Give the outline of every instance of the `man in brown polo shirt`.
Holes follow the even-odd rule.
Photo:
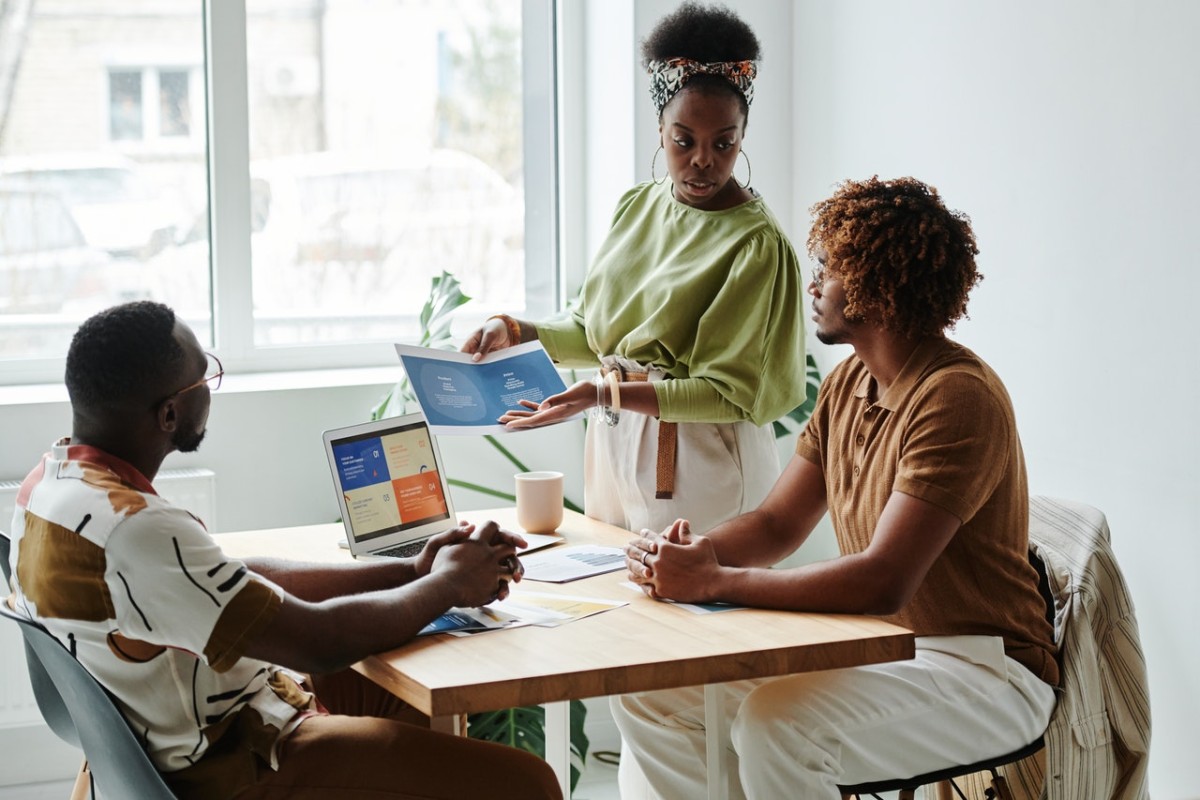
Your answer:
[[[975,238],[966,216],[946,209],[935,189],[911,178],[845,182],[834,196],[816,205],[807,248],[819,263],[809,287],[818,340],[851,345],[855,352],[829,374],[790,463],[761,507],[702,534],[682,519],[660,533],[645,531],[626,548],[630,576],[652,597],[691,602],[719,601],[790,610],[876,614],[915,631],[918,646],[914,660],[731,684],[727,693],[732,742],[739,759],[740,788],[748,798],[839,798],[837,786],[906,776],[979,760],[1019,748],[1043,733],[1053,707],[1058,676],[1051,630],[1028,556],[1028,492],[1023,456],[1011,402],[1001,380],[979,357],[944,334],[966,311],[967,294],[978,281]],[[620,777],[623,797],[698,797],[705,792],[703,689],[697,688],[615,697],[613,711],[625,742]],[[788,570],[770,568],[801,545],[826,511],[831,516],[842,556]]]

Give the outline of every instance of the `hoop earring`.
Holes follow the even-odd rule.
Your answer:
[[[669,175],[665,174],[662,178],[655,178],[655,172],[657,157],[659,153],[665,151],[661,143],[659,147],[655,152],[652,158],[651,169],[650,171],[652,180],[656,185],[661,185]]]
[[[745,183],[738,182],[735,175],[734,179],[742,189],[748,189],[750,185],[752,176],[752,169],[750,161],[745,150],[740,150],[740,155],[745,158],[747,166],[747,178]]]

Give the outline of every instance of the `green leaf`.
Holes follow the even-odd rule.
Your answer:
[[[539,705],[468,715],[468,733],[471,737],[515,746],[545,758],[544,709]],[[419,341],[421,346],[453,350],[450,332],[452,312],[470,300],[455,277],[446,271],[432,279],[430,293],[419,315],[421,333]],[[586,708],[580,700],[572,700],[570,730],[571,752],[571,788],[575,787],[585,763],[589,743],[584,730]],[[372,420],[403,413],[416,399],[406,375],[382,397],[371,411]],[[450,485],[498,498],[510,503],[516,503],[513,493],[454,478],[447,478]],[[486,435],[485,439],[519,472],[529,471],[529,467],[494,436]],[[579,513],[583,509],[565,497],[563,506]]]
[[[545,759],[546,747],[544,728],[545,709],[540,706],[522,706],[496,711],[475,713],[468,716],[467,734],[472,738],[514,746]],[[586,708],[581,700],[570,700],[570,725],[569,730],[571,753],[571,790],[575,788],[585,762],[589,743],[584,730]]]
[[[521,472],[526,472],[530,471],[528,467],[508,449],[500,443],[498,439],[490,434],[483,437]]]
[[[431,291],[420,313],[419,320],[422,333],[420,342],[422,346],[440,349],[453,349],[450,334],[451,312],[471,299],[468,295],[462,292],[460,283],[454,276],[444,270],[441,275],[433,278],[431,284]]]
[[[807,353],[806,358],[806,396],[803,402],[785,415],[785,419],[790,419],[798,426],[803,426],[807,421],[815,408],[816,400],[821,381],[821,376],[817,365],[811,353]],[[792,432],[790,428],[778,421],[774,423],[775,438],[780,438]]]
[[[515,495],[510,493],[462,480],[453,478],[447,478],[447,482],[451,485],[467,489],[484,494],[504,499],[515,504]]]

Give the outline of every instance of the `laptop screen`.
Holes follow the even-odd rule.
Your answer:
[[[325,449],[335,481],[346,530],[355,544],[371,542],[372,549],[384,537],[397,540],[427,536],[433,530],[449,528],[452,510],[436,445],[423,415],[410,414],[325,432]]]

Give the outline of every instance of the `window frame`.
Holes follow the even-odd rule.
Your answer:
[[[245,0],[205,2],[210,206],[210,252],[212,261],[214,346],[233,373],[396,365],[392,343],[259,346],[254,344],[250,244],[249,134]],[[556,3],[552,0],[522,0],[522,58],[525,186],[526,314],[542,317],[563,307],[559,262],[556,64]],[[534,299],[540,294],[549,300],[539,305]],[[473,309],[470,313],[479,316],[485,309]],[[219,205],[211,201],[215,196],[223,199]]]

